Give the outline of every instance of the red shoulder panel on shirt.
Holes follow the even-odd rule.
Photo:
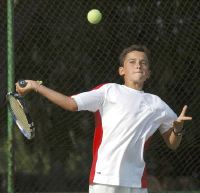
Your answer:
[[[99,89],[101,87],[106,84],[109,84],[107,83],[103,83],[97,86],[92,89],[93,90]]]

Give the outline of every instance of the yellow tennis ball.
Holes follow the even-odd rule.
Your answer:
[[[97,9],[93,9],[88,12],[87,17],[88,21],[92,24],[97,24],[101,21],[102,17],[102,13]]]

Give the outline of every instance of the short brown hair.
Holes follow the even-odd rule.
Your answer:
[[[119,59],[120,63],[120,66],[123,66],[125,58],[127,54],[133,51],[140,51],[145,53],[148,59],[149,62],[149,60],[150,52],[146,46],[142,45],[138,45],[134,44],[135,45],[131,45],[130,47],[124,49],[120,55]]]

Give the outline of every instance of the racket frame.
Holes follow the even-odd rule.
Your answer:
[[[32,120],[26,105],[25,102],[24,97],[15,92],[11,92],[7,93],[7,100],[9,105],[8,106],[12,115],[14,121],[22,133],[26,138],[30,140],[30,139],[34,138],[35,134],[35,129],[34,122]],[[17,100],[19,104],[22,108],[26,117],[29,127],[30,131],[29,132],[24,128],[23,128],[19,122],[19,121],[16,117],[16,116],[11,107],[9,97],[13,97]]]

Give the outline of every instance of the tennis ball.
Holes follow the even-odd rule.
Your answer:
[[[97,24],[101,21],[102,17],[102,16],[101,12],[97,9],[93,9],[89,11],[87,15],[87,17],[88,21],[92,24]]]

